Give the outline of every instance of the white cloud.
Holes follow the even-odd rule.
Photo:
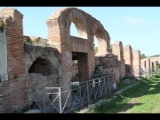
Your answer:
[[[146,26],[144,19],[140,17],[137,18],[128,16],[128,17],[125,18],[125,21],[129,23],[133,26]]]

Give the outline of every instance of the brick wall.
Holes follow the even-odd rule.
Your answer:
[[[24,50],[23,33],[23,29],[22,22],[23,16],[20,12],[15,9],[11,8],[5,8],[1,10],[0,11],[0,16],[1,16],[7,19],[5,24],[6,30],[7,51],[7,55],[8,67],[7,72],[8,70],[8,81],[2,82],[1,81],[2,86],[0,88],[3,97],[1,98],[0,105],[1,107],[0,112],[7,112],[7,113],[19,111],[26,107],[26,94],[25,89],[26,91],[25,84],[25,63]]]

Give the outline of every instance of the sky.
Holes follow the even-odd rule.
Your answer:
[[[160,49],[160,7],[107,7],[76,7],[75,5],[75,7],[84,11],[92,16],[101,22],[101,23],[108,32],[110,36],[110,44],[114,44],[114,41],[122,41],[124,47],[127,43],[131,45],[133,50],[140,50],[142,55],[143,54],[144,54],[148,57],[153,55],[160,54],[159,47]],[[13,7],[15,6],[11,7],[14,8],[21,12],[23,15],[23,34],[29,36],[36,36],[41,37],[47,39],[47,32],[48,34],[47,28],[46,21],[54,11],[60,8],[64,7],[65,6],[57,7]],[[75,24],[71,24],[71,29],[70,31],[71,35],[77,36],[77,31],[74,25]],[[1,9],[8,6],[3,6],[5,7],[0,7],[0,9]],[[95,40],[95,44],[97,44],[96,42]]]

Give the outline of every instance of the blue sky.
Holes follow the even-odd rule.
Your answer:
[[[160,54],[159,48],[160,46],[160,19],[159,15],[160,11],[160,7],[76,7],[88,13],[94,17],[101,22],[105,29],[109,32],[111,40],[110,41],[111,45],[114,41],[121,40],[124,46],[128,44],[130,44],[131,45],[133,50],[140,50],[142,54],[144,54],[147,56],[155,55],[156,54]],[[31,36],[37,36],[48,39],[47,38],[47,28],[46,21],[47,19],[53,12],[62,7],[13,7],[15,6],[11,7],[14,8],[18,10],[24,15],[23,19],[23,23],[24,35]],[[73,25],[71,25],[71,35],[77,35],[77,32]],[[1,9],[5,7],[0,7],[0,9]]]

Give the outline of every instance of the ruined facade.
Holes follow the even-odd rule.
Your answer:
[[[140,69],[142,73],[145,73],[146,74],[151,72],[152,70],[153,72],[157,70],[157,69],[160,65],[159,62],[160,64],[160,57],[148,57],[150,58],[141,59],[141,69]]]
[[[4,113],[5,112],[10,113],[20,111],[28,106],[28,91],[36,92],[40,92],[44,87],[57,86],[63,86],[71,84],[73,65],[73,60],[78,61],[77,67],[79,75],[80,82],[89,80],[93,78],[96,66],[102,66],[104,74],[111,72],[115,73],[116,76],[115,83],[119,81],[119,78],[124,77],[126,73],[133,75],[133,71],[132,64],[139,65],[139,62],[132,62],[132,53],[131,46],[123,47],[122,42],[115,42],[113,49],[113,53],[109,53],[110,44],[110,40],[109,33],[106,31],[101,23],[93,17],[83,11],[76,8],[72,8],[63,8],[56,11],[46,20],[47,28],[48,26],[48,39],[46,40],[39,37],[27,36],[23,36],[23,26],[22,24],[23,16],[20,12],[15,9],[11,8],[5,8],[0,11],[0,22],[2,23],[0,27],[0,68],[0,112]],[[70,26],[72,22],[75,24],[79,34],[79,37],[75,37],[70,35]],[[98,52],[95,57],[94,48],[94,36],[96,36],[98,43]],[[135,61],[139,61],[138,52],[135,56]],[[129,66],[129,71],[127,71],[128,69],[123,66]]]

